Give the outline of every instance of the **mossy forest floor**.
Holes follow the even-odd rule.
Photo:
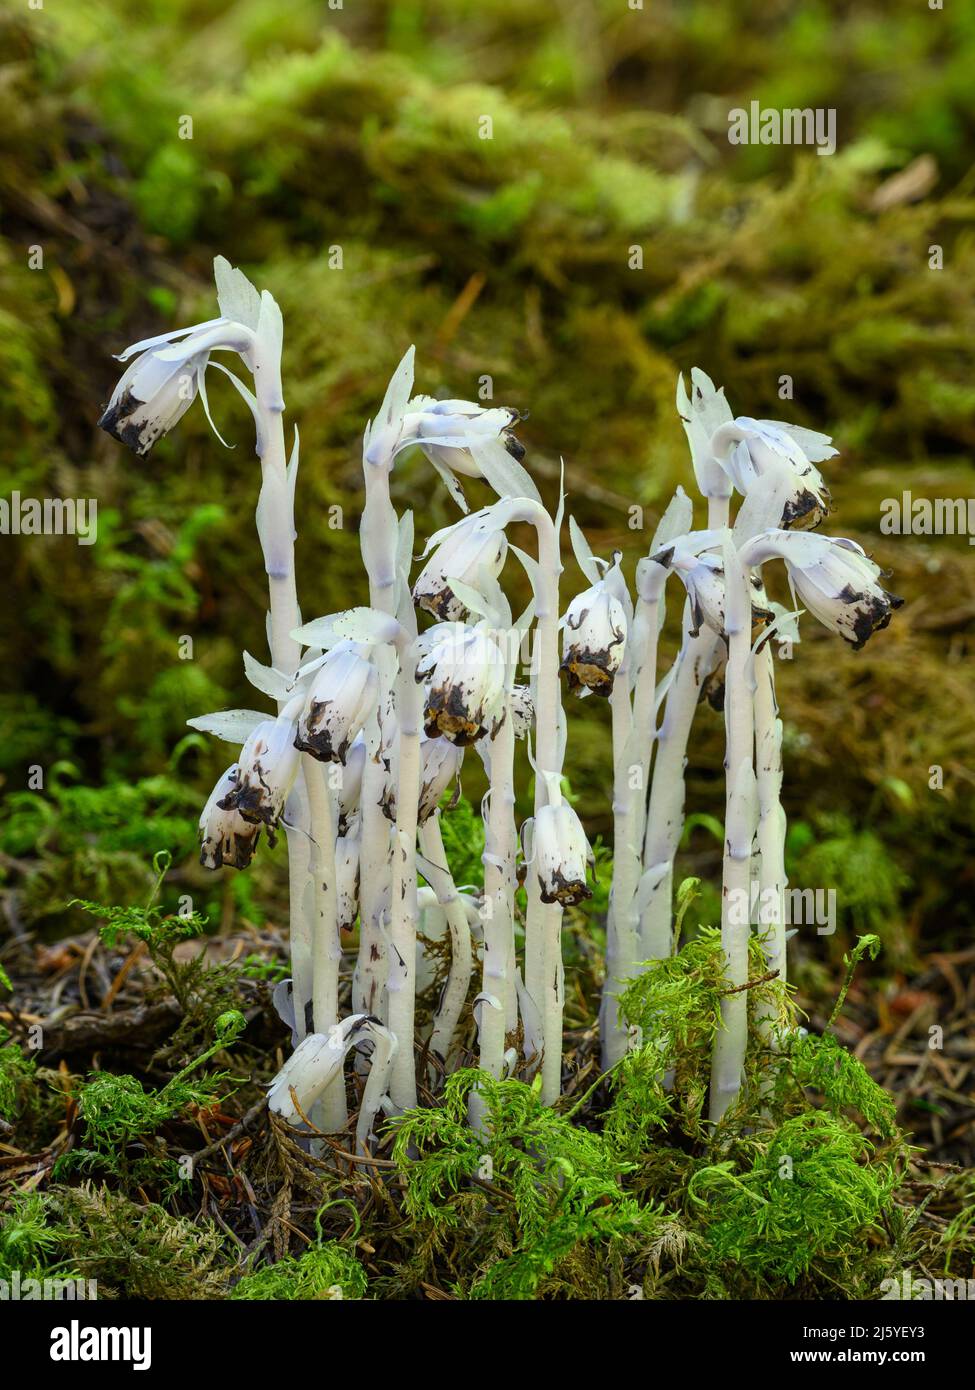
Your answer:
[[[459,1070],[441,1096],[441,1077],[425,1071],[424,1106],[384,1132],[374,1158],[355,1158],[351,1128],[310,1153],[307,1141],[268,1115],[262,1092],[287,1047],[269,993],[288,968],[280,931],[251,925],[201,944],[194,921],[129,910],[102,912],[102,928],[46,944],[21,927],[2,954],[17,1000],[1,1009],[0,1099],[5,1117],[0,1134],[0,1277],[56,1275],[97,1279],[100,1297],[173,1298],[878,1298],[888,1278],[970,1278],[975,1236],[970,1084],[973,1066],[971,952],[938,954],[885,993],[862,990],[857,973],[871,969],[868,937],[841,1013],[834,995],[801,996],[810,1032],[786,1058],[770,1056],[753,1035],[749,1056],[750,1089],[738,1114],[714,1137],[700,1118],[721,983],[717,941],[705,931],[631,992],[629,1016],[644,1027],[641,1042],[613,1078],[601,1077],[592,1017],[596,961],[583,920],[572,931],[564,1100],[553,1115],[520,1080],[493,1086],[488,1097],[494,1139],[477,1139],[467,1123],[466,1102],[476,1073]],[[929,1048],[928,1019],[946,1019],[943,1049]],[[755,958],[753,996],[768,989]],[[351,1076],[349,1096],[354,1108],[361,1085]],[[472,1027],[465,1065],[474,1063]]]

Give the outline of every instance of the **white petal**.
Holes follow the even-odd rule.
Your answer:
[[[186,722],[190,727],[231,743],[242,745],[257,725],[268,719],[268,714],[248,709],[235,709],[208,714],[190,719]]]

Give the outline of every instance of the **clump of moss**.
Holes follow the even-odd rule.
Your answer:
[[[619,1279],[622,1259],[649,1245],[664,1223],[658,1210],[625,1194],[623,1182],[630,1168],[609,1142],[541,1104],[538,1087],[515,1080],[498,1081],[476,1070],[461,1070],[448,1077],[440,1107],[411,1110],[397,1120],[393,1156],[405,1181],[404,1208],[415,1227],[429,1226],[440,1242],[460,1226],[473,1245],[457,1286],[470,1298],[543,1298],[555,1283],[568,1296],[594,1296],[580,1279],[579,1256],[587,1279],[602,1265],[601,1283],[615,1271]],[[575,1259],[575,1279],[565,1280],[564,1264]],[[469,1107],[476,1123],[467,1123]]]
[[[366,1273],[353,1254],[336,1240],[316,1243],[297,1257],[287,1255],[273,1264],[242,1276],[234,1288],[232,1297],[237,1300],[282,1300],[286,1301],[360,1299],[365,1297],[368,1284]]]
[[[850,1123],[819,1111],[810,1111],[785,1119],[781,1125],[750,1140],[738,1158],[700,1168],[689,1181],[688,1198],[698,1206],[710,1249],[718,1260],[736,1263],[767,1287],[793,1283],[818,1260],[848,1266],[878,1222],[899,1180],[891,1162],[875,1159],[873,1145]]]
[[[0,1027],[0,1119],[11,1121],[22,1113],[32,1089],[37,1061],[27,1055],[18,1044],[9,1041],[10,1033]]]

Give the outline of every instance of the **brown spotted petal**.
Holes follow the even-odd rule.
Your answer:
[[[252,859],[260,836],[260,825],[246,822],[235,809],[222,809],[220,801],[236,789],[239,778],[239,765],[234,764],[224,772],[214,788],[201,815],[199,826],[200,862],[206,869],[215,870],[227,865],[241,870],[248,866]]]
[[[566,674],[570,691],[580,695],[586,690],[607,697],[612,693],[615,677],[623,661],[627,637],[625,612],[621,603],[601,582],[577,596],[570,604],[564,619],[562,671]]]
[[[424,729],[429,738],[443,737],[460,747],[466,747],[486,735],[493,735],[504,712],[505,661],[498,644],[482,628],[471,628],[458,624],[444,624],[442,635],[417,665],[417,679],[427,681],[424,705]]]
[[[495,580],[502,569],[507,552],[507,542],[504,531],[498,528],[489,515],[486,508],[431,538],[431,544],[442,534],[444,538],[435,547],[413,587],[413,601],[443,621],[460,621],[467,617],[467,608],[452,591],[450,580],[459,580],[479,591],[487,580]]]
[[[593,895],[587,884],[587,866],[591,858],[591,853],[582,824],[573,808],[565,801],[542,807],[535,816],[533,830],[533,855],[542,902],[572,906]]]
[[[772,529],[756,537],[745,546],[742,556],[753,566],[775,556],[784,559],[799,602],[823,624],[859,651],[874,632],[887,627],[894,610],[902,606],[904,600],[884,589],[877,580],[882,577],[880,567],[852,540]]]
[[[278,826],[288,794],[296,778],[300,762],[300,754],[294,746],[295,724],[289,719],[266,720],[255,727],[242,748],[236,784],[216,803],[222,810],[236,810],[245,821],[255,825],[265,824],[271,834]]]
[[[350,747],[374,709],[378,696],[378,674],[372,663],[358,654],[352,645],[343,644],[329,652],[310,687],[306,705],[297,725],[295,746],[319,760],[344,763]]]

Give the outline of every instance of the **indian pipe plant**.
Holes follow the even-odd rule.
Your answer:
[[[269,665],[243,653],[246,676],[276,711],[242,709],[203,715],[189,723],[240,749],[209,796],[200,820],[201,860],[208,869],[248,867],[263,832],[271,843],[284,830],[289,863],[291,980],[275,1001],[292,1030],[294,1050],[270,1088],[269,1107],[292,1123],[335,1134],[349,1123],[344,1066],[351,1052],[366,1080],[355,1132],[359,1151],[369,1152],[376,1116],[401,1114],[418,1103],[416,995],[431,979],[417,922],[435,920],[451,959],[425,1048],[437,1064],[419,1079],[435,1091],[458,1064],[457,1040],[475,971],[478,1066],[496,1082],[534,1077],[543,1103],[556,1103],[562,1084],[563,912],[591,896],[592,850],[562,781],[567,725],[561,692],[606,698],[612,727],[614,855],[600,1028],[605,1068],[624,1058],[632,1041],[620,997],[676,948],[674,863],[684,823],[686,753],[696,708],[703,697],[724,710],[726,803],[720,936],[726,980],[713,1045],[708,1117],[719,1123],[742,1088],[755,951],[768,976],[787,980],[781,727],[771,642],[798,640],[797,619],[804,611],[857,649],[886,624],[901,601],[882,587],[878,568],[855,542],[815,533],[829,511],[829,494],[817,466],[836,454],[827,436],[781,422],[738,417],[702,371],[678,381],[677,399],[706,516],[696,530],[692,499],[678,488],[629,587],[618,555],[598,559],[571,517],[567,529],[586,587],[565,604],[561,593],[564,493],[552,516],[522,462],[517,410],[414,395],[414,351],[407,350],[362,438],[365,505],[358,528],[366,578],[360,607],[306,621],[299,608],[294,564],[298,431],[287,449],[281,376],[282,318],[276,302],[220,256],[215,262],[218,317],[135,344],[120,356],[129,363],[99,423],[143,458],[199,396],[209,419],[206,375],[210,366],[228,375],[253,414],[261,476],[255,519],[267,577]],[[441,827],[443,804],[472,754],[485,768],[483,892],[467,890],[452,877]],[[414,514],[395,512],[389,484],[398,457],[420,448],[460,509],[460,520],[427,539],[414,580]],[[669,578],[684,589],[682,640],[671,669],[660,672],[657,651]],[[534,777],[534,813],[520,825],[516,820],[515,744],[524,739]],[[528,575],[533,598],[515,615],[500,583],[510,551]],[[339,1016],[342,935],[359,923],[350,1014]],[[787,1013],[757,1003],[761,1035],[773,1050],[786,1045]],[[763,577],[772,564],[783,565],[794,602],[787,609],[768,600]],[[484,479],[498,500],[470,514],[462,487],[462,477]],[[491,1124],[485,1081],[466,1090],[470,1123]],[[531,554],[508,540],[516,522],[535,532]],[[217,356],[237,354],[244,378]]]

